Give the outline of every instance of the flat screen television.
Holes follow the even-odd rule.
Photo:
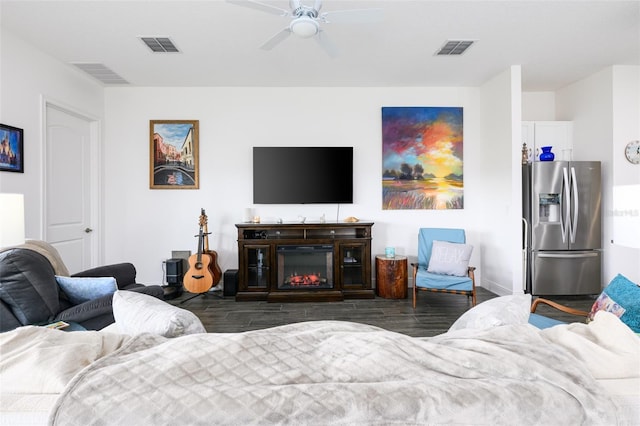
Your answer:
[[[253,147],[253,204],[324,204],[328,203],[343,204],[353,204],[353,147]]]

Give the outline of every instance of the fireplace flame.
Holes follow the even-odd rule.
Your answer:
[[[321,277],[319,273],[311,273],[309,274],[293,274],[286,280],[285,284],[293,286],[318,286],[327,281]]]

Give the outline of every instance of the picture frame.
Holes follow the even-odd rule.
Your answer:
[[[199,120],[150,120],[150,189],[199,189]]]
[[[463,142],[463,107],[449,107],[412,106],[408,107],[382,107],[382,210],[452,210],[464,208]]]
[[[3,124],[0,124],[0,171],[6,171],[11,172],[24,173],[24,144],[23,140],[24,134],[23,129]]]

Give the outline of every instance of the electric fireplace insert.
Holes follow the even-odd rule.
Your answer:
[[[277,290],[299,290],[330,289],[334,289],[333,268],[333,245],[283,245],[277,247]]]

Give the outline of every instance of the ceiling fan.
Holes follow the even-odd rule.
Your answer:
[[[290,10],[284,9],[254,0],[227,0],[227,2],[237,5],[254,9],[288,18],[291,18],[289,25],[267,40],[260,48],[264,50],[270,50],[288,38],[292,33],[302,38],[314,38],[330,57],[334,57],[338,55],[338,50],[334,43],[326,36],[321,24],[338,23],[368,23],[377,22],[382,19],[382,9],[365,9],[339,10],[321,13],[322,0],[314,0],[313,6],[307,6],[300,0],[289,0]]]

